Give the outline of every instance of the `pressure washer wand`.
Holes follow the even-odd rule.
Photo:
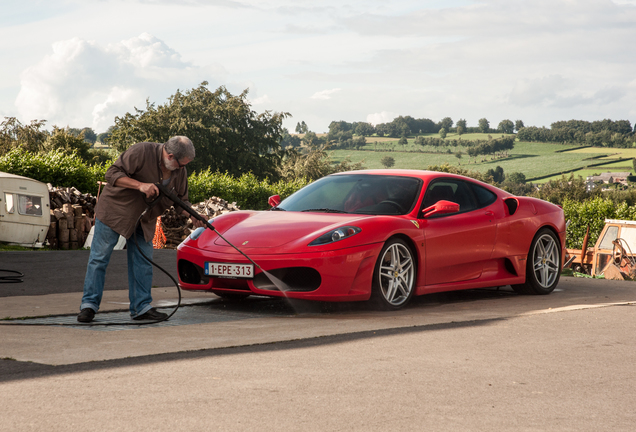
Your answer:
[[[203,222],[205,226],[215,232],[219,237],[243,256],[264,273],[268,278],[283,294],[291,289],[287,284],[269,272],[265,270],[258,264],[238,248],[226,239],[202,216],[179,198],[176,194],[160,183],[154,184],[158,187],[159,191],[195,218]]]
[[[264,271],[261,267],[248,256],[239,249],[234,245],[227,240],[210,224],[208,220],[207,220],[190,206],[180,199],[175,193],[171,191],[161,183],[154,184],[158,187],[159,191],[176,204],[182,208],[195,218],[199,220],[204,223],[206,227],[213,231],[222,239],[262,271]]]

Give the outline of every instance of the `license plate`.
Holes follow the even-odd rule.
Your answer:
[[[253,264],[218,263],[206,262],[205,269],[205,274],[209,276],[236,278],[247,278],[252,279],[254,274],[254,268]]]

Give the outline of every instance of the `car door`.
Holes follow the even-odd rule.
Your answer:
[[[496,194],[486,190],[492,196],[481,196],[475,193],[475,187],[482,188],[477,190],[481,195],[483,187],[457,179],[443,178],[430,183],[424,197],[422,210],[440,200],[446,200],[460,204],[460,213],[433,216],[420,220],[424,231],[426,249],[425,256],[425,282],[427,286],[472,280],[481,276],[485,263],[491,258],[496,236],[497,226],[493,211],[491,207],[496,200]]]

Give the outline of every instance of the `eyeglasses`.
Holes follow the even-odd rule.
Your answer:
[[[181,164],[177,158],[172,154],[169,155],[173,158],[171,159],[175,160],[177,163],[179,168],[182,168],[186,166],[187,164],[188,163],[184,164]]]

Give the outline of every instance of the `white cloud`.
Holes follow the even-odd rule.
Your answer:
[[[211,67],[198,68],[181,60],[181,55],[159,39],[147,33],[105,47],[93,41],[75,38],[54,43],[51,52],[36,64],[27,68],[21,75],[21,87],[15,103],[22,119],[47,119],[50,125],[81,127],[90,126],[97,132],[103,131],[113,124],[114,117],[133,111],[134,107],[145,108],[146,97],[152,102],[164,103],[166,98],[180,88],[197,85],[201,82],[223,74],[223,69]]]
[[[263,95],[263,96],[255,98],[256,99],[250,99],[250,103],[254,106],[262,105],[271,103],[271,100],[268,95]]]
[[[383,123],[389,123],[399,115],[391,112],[383,111],[379,113],[368,114],[366,118],[366,122],[367,122],[375,126],[375,125]]]
[[[311,99],[326,100],[331,99],[332,95],[340,91],[342,89],[338,88],[333,89],[320,91],[315,93],[311,96]]]

